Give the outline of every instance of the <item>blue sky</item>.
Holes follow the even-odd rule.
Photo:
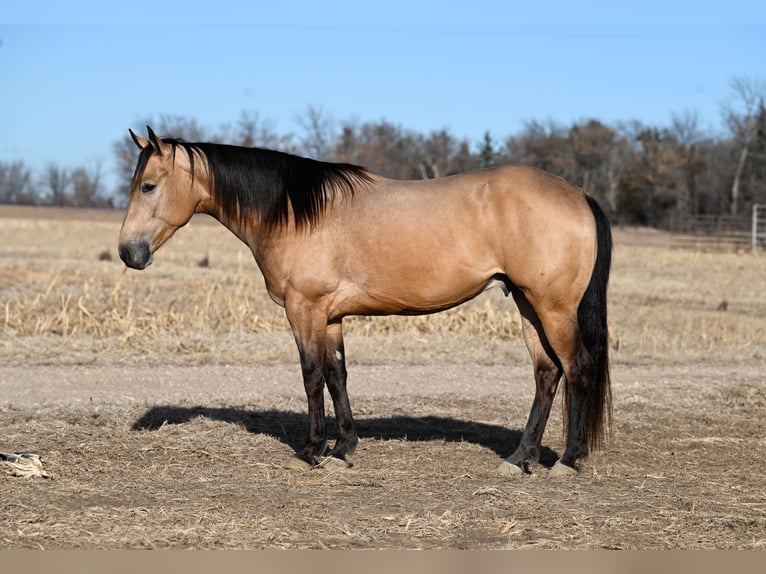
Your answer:
[[[551,119],[565,124],[592,117],[607,122],[636,119],[654,125],[668,125],[673,113],[696,111],[705,130],[721,131],[721,105],[731,96],[730,81],[740,75],[766,82],[766,3],[761,0],[607,2],[483,1],[289,2],[217,0],[103,2],[33,0],[5,3],[0,14],[0,161],[24,160],[34,170],[52,161],[68,167],[100,161],[108,184],[113,183],[113,141],[127,136],[127,127],[141,128],[140,119],[161,114],[192,116],[209,129],[235,121],[243,110],[270,120],[278,133],[301,132],[296,119],[311,104],[341,120],[388,121],[425,133],[443,128],[477,143],[487,129],[497,140],[520,130],[526,121]]]

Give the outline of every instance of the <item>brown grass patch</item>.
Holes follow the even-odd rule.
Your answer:
[[[269,300],[251,255],[237,239],[207,217],[197,218],[157,254],[155,264],[144,272],[128,271],[116,257],[110,260],[102,255],[115,250],[120,218],[114,214],[70,218],[71,211],[42,211],[47,217],[33,218],[34,210],[22,210],[23,217],[13,210],[14,217],[0,217],[0,254],[4,261],[0,274],[0,319],[6,343],[0,351],[6,360],[35,361],[25,349],[51,347],[59,358],[71,353],[75,361],[143,359],[176,362],[182,354],[183,361],[241,363],[287,359],[284,346],[273,353],[253,353],[252,341],[277,340],[269,334],[285,334],[288,349],[292,341],[283,311]],[[610,291],[610,324],[615,362],[751,360],[761,358],[766,344],[766,300],[762,293],[766,272],[762,253],[708,253],[619,244],[619,232]],[[516,308],[498,292],[492,292],[456,309],[435,315],[416,317],[348,318],[344,325],[354,348],[349,360],[365,363],[388,360],[400,353],[409,360],[465,361],[464,340],[488,347],[479,362],[526,360]],[[80,355],[87,346],[97,350],[91,358]],[[208,266],[198,266],[203,257]]]

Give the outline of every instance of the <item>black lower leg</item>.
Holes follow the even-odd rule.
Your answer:
[[[301,354],[301,359],[304,381],[304,385],[308,401],[309,428],[304,448],[296,455],[313,466],[317,464],[317,458],[323,455],[327,447],[324,401],[324,386],[325,380],[322,365]]]
[[[345,365],[343,348],[342,343],[335,351],[334,356],[326,358],[326,365],[325,369],[327,386],[333,401],[336,420],[336,441],[330,455],[345,460],[347,455],[353,454],[358,442],[358,437],[349,402],[346,385],[347,373]]]
[[[541,442],[549,416],[561,372],[558,368],[551,366],[538,366],[535,373],[536,391],[532,407],[520,443],[512,455],[505,460],[525,470],[527,461],[539,462]]]
[[[566,450],[559,461],[563,464],[576,469],[578,460],[586,458],[588,454],[587,429],[588,416],[587,405],[587,399],[584,386],[580,380],[575,383],[568,383],[567,388],[567,420],[568,424]]]

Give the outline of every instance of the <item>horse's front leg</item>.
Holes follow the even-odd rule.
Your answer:
[[[308,406],[309,427],[304,447],[297,453],[297,457],[314,467],[319,464],[319,457],[323,456],[327,448],[327,441],[325,421],[324,394],[325,379],[324,370],[324,360],[323,353],[315,354],[309,349],[299,347],[301,366],[305,391],[307,396]]]
[[[288,320],[291,325],[299,352],[304,385],[308,403],[309,427],[304,447],[296,453],[298,458],[313,467],[319,465],[319,459],[325,452],[327,448],[324,401],[326,343],[327,333],[327,317],[309,303],[301,300],[286,306]]]

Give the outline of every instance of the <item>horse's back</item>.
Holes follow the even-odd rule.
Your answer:
[[[429,235],[445,248],[464,249],[485,266],[497,267],[496,271],[507,273],[516,283],[523,283],[521,274],[532,269],[543,272],[575,266],[582,261],[588,268],[595,256],[595,222],[584,192],[559,177],[540,170],[523,166],[511,165],[469,172],[439,179],[408,182],[385,181],[371,213],[376,218],[385,218],[387,213],[395,213],[397,220],[390,222],[393,228],[400,228],[405,237],[411,228],[421,235]],[[384,200],[385,196],[395,198],[395,208]]]
[[[404,181],[379,178],[373,186],[372,204],[376,210],[389,199],[400,203],[401,207],[428,204],[432,214],[437,215],[441,212],[450,213],[450,217],[460,216],[454,209],[461,208],[474,223],[498,214],[506,223],[531,217],[530,222],[538,226],[545,217],[570,219],[587,216],[590,212],[583,191],[557,176],[534,168],[516,165],[508,165],[467,172],[437,179]]]

